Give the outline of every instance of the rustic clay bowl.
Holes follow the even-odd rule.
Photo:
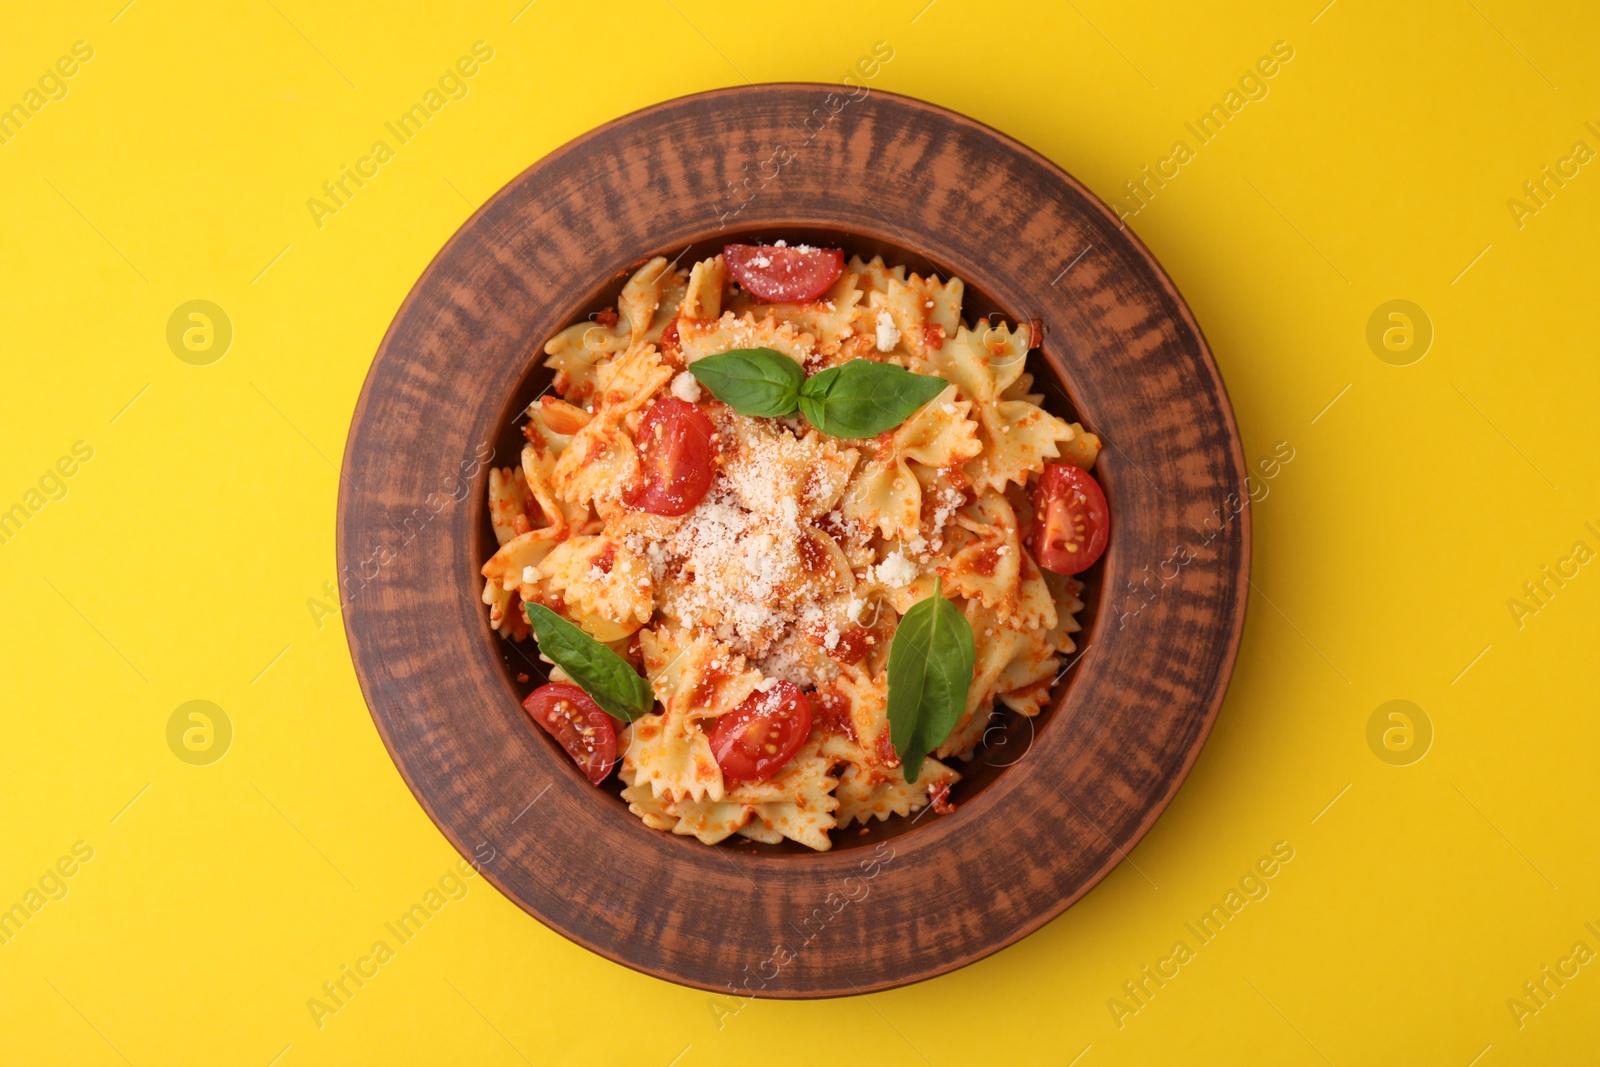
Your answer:
[[[625,966],[700,988],[793,999],[870,992],[940,975],[1009,945],[1060,914],[1122,860],[1170,801],[1198,754],[1222,701],[1244,624],[1250,539],[1243,456],[1227,397],[1201,332],[1168,276],[1101,202],[1039,154],[974,121],[915,99],[821,85],[788,84],[726,89],[667,102],[612,122],[559,149],[511,181],[461,228],[423,273],[385,336],[356,407],[345,456],[337,526],[344,618],[359,680],[380,734],[414,794],[448,839],[512,900],[561,934]],[[532,646],[511,646],[489,631],[477,568],[495,547],[484,502],[488,466],[517,463],[516,413],[550,384],[540,348],[557,330],[612,302],[626,276],[656,253],[688,263],[730,241],[780,238],[834,247],[966,280],[966,319],[987,313],[1044,323],[1044,344],[1028,363],[1053,412],[1081,420],[1107,442],[1096,470],[1114,515],[1109,549],[1087,580],[1080,647],[1039,718],[998,717],[953,795],[958,811],[835,831],[830,853],[734,840],[716,848],[647,829],[611,790],[596,790],[520,709],[521,696],[545,678]]]

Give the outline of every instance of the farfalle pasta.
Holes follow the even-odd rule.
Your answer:
[[[1059,518],[1038,514],[1041,478],[1072,480],[1054,468],[1092,469],[1100,445],[1095,436],[1045,410],[1024,365],[1038,326],[961,318],[963,283],[840,255],[818,268],[818,251],[779,243],[680,266],[656,257],[631,276],[614,307],[563,330],[544,346],[555,389],[527,408],[521,464],[489,472],[488,514],[499,548],[482,568],[490,625],[509,641],[530,638],[530,604],[547,608],[643,677],[649,688],[608,751],[596,738],[610,720],[573,709],[580,696],[560,664],[552,668],[555,695],[529,697],[529,711],[574,753],[620,775],[623,801],[646,826],[714,844],[734,836],[827,849],[834,829],[952,807],[949,794],[999,706],[1029,717],[1039,714],[1074,642],[1082,585],[1054,561],[1079,546],[1056,540],[1044,560],[1036,529]],[[800,414],[749,416],[718,400],[694,372],[700,360],[753,349],[792,360],[796,382],[865,360],[944,380],[935,394],[890,430],[859,438],[836,436]],[[974,649],[970,686],[953,727],[908,780],[892,738],[886,668],[901,617],[939,589],[971,627]],[[759,725],[747,752],[729,756],[729,727]],[[753,276],[776,280],[768,292],[748,280]]]

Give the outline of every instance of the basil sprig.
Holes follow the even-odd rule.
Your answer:
[[[906,782],[915,783],[926,755],[946,739],[965,710],[975,664],[975,640],[970,624],[960,610],[941,594],[941,581],[936,578],[933,594],[918,602],[902,617],[893,637],[888,664],[887,712],[893,746],[901,761]]]
[[[897,426],[944,389],[948,383],[942,378],[916,374],[896,365],[858,358],[807,378],[796,361],[771,348],[759,347],[734,350],[700,359],[689,367],[697,381],[737,412],[750,417],[784,417],[799,411],[821,432],[839,438],[869,438]]]
[[[752,417],[778,418],[793,414],[805,380],[805,373],[797,362],[768,347],[732,350],[698,360],[690,368],[697,381],[740,414]]]
[[[898,426],[910,415],[940,393],[948,384],[943,378],[915,374],[896,365],[864,359],[854,359],[838,367],[830,368],[808,378],[801,389],[798,404],[806,419],[824,433],[841,438],[868,438]]]
[[[616,653],[550,609],[540,604],[524,603],[525,612],[532,627],[541,652],[563,669],[603,710],[620,721],[629,723],[650,711],[655,703],[650,684]]]

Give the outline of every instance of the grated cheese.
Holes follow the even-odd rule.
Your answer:
[[[711,631],[734,652],[756,660],[802,630],[812,648],[826,639],[827,625],[819,601],[834,596],[836,580],[831,567],[807,570],[817,566],[808,542],[827,535],[801,523],[805,502],[835,490],[817,470],[819,449],[837,447],[814,440],[800,441],[787,431],[776,431],[729,413],[718,432],[737,445],[718,468],[709,494],[669,532],[643,546],[655,588],[667,591],[659,608],[686,626]],[[815,670],[794,668],[787,673],[815,674]]]
[[[686,370],[677,374],[671,382],[670,391],[673,396],[690,403],[697,403],[701,396],[701,387],[692,373]]]
[[[899,341],[901,334],[889,313],[886,309],[880,309],[876,318],[876,347],[878,351],[883,352],[891,351]]]
[[[901,551],[895,551],[884,558],[883,562],[878,565],[875,571],[876,580],[891,588],[901,588],[911,583],[918,575],[918,568]]]

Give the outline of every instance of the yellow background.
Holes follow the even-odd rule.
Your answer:
[[[0,603],[5,604],[0,908],[20,899],[80,839],[95,855],[0,952],[0,1061],[19,1064],[804,1063],[871,1055],[883,1062],[1431,1064],[1580,1063],[1600,1044],[1600,964],[1589,963],[1520,1027],[1506,1003],[1600,924],[1595,643],[1600,577],[1591,563],[1519,626],[1506,602],[1600,526],[1595,406],[1600,166],[1588,164],[1519,228],[1506,202],[1581,140],[1600,150],[1600,21],[1591,5],[1350,0],[1216,5],[936,1],[764,5],[704,0],[326,6],[299,0],[13,5],[0,46],[0,104],[18,100],[79,39],[95,54],[0,153],[1,509],[19,501],[77,440],[95,454],[0,552]],[[1133,857],[1058,921],[1010,950],[940,980],[863,999],[744,1006],[638,975],[565,942],[477,880],[320,1030],[305,1005],[458,859],[403,786],[364,709],[339,621],[308,606],[333,579],[336,466],[358,390],[384,330],[420,271],[472,210],[532,161],[593,126],[666,97],[753,80],[838,80],[880,40],[895,54],[869,83],[972,114],[1039,149],[1107,198],[1157,160],[1279,40],[1295,57],[1130,223],[1174,276],[1215,348],[1253,462],[1287,441],[1295,455],[1257,506],[1250,622],[1228,700],[1191,779]],[[479,39],[496,50],[469,87],[320,230],[304,204]],[[1107,1005],[1280,840],[1296,851],[1269,889],[1119,1028]],[[226,357],[208,367],[181,363],[165,343],[168,315],[193,298],[224,307],[236,333]],[[165,742],[168,716],[192,698],[219,704],[235,727],[231,751],[209,767],[181,763]],[[1391,298],[1425,308],[1436,337],[1420,363],[1392,367],[1367,347],[1367,318]],[[1420,705],[1436,736],[1421,762],[1393,767],[1367,746],[1367,718],[1392,698]]]

